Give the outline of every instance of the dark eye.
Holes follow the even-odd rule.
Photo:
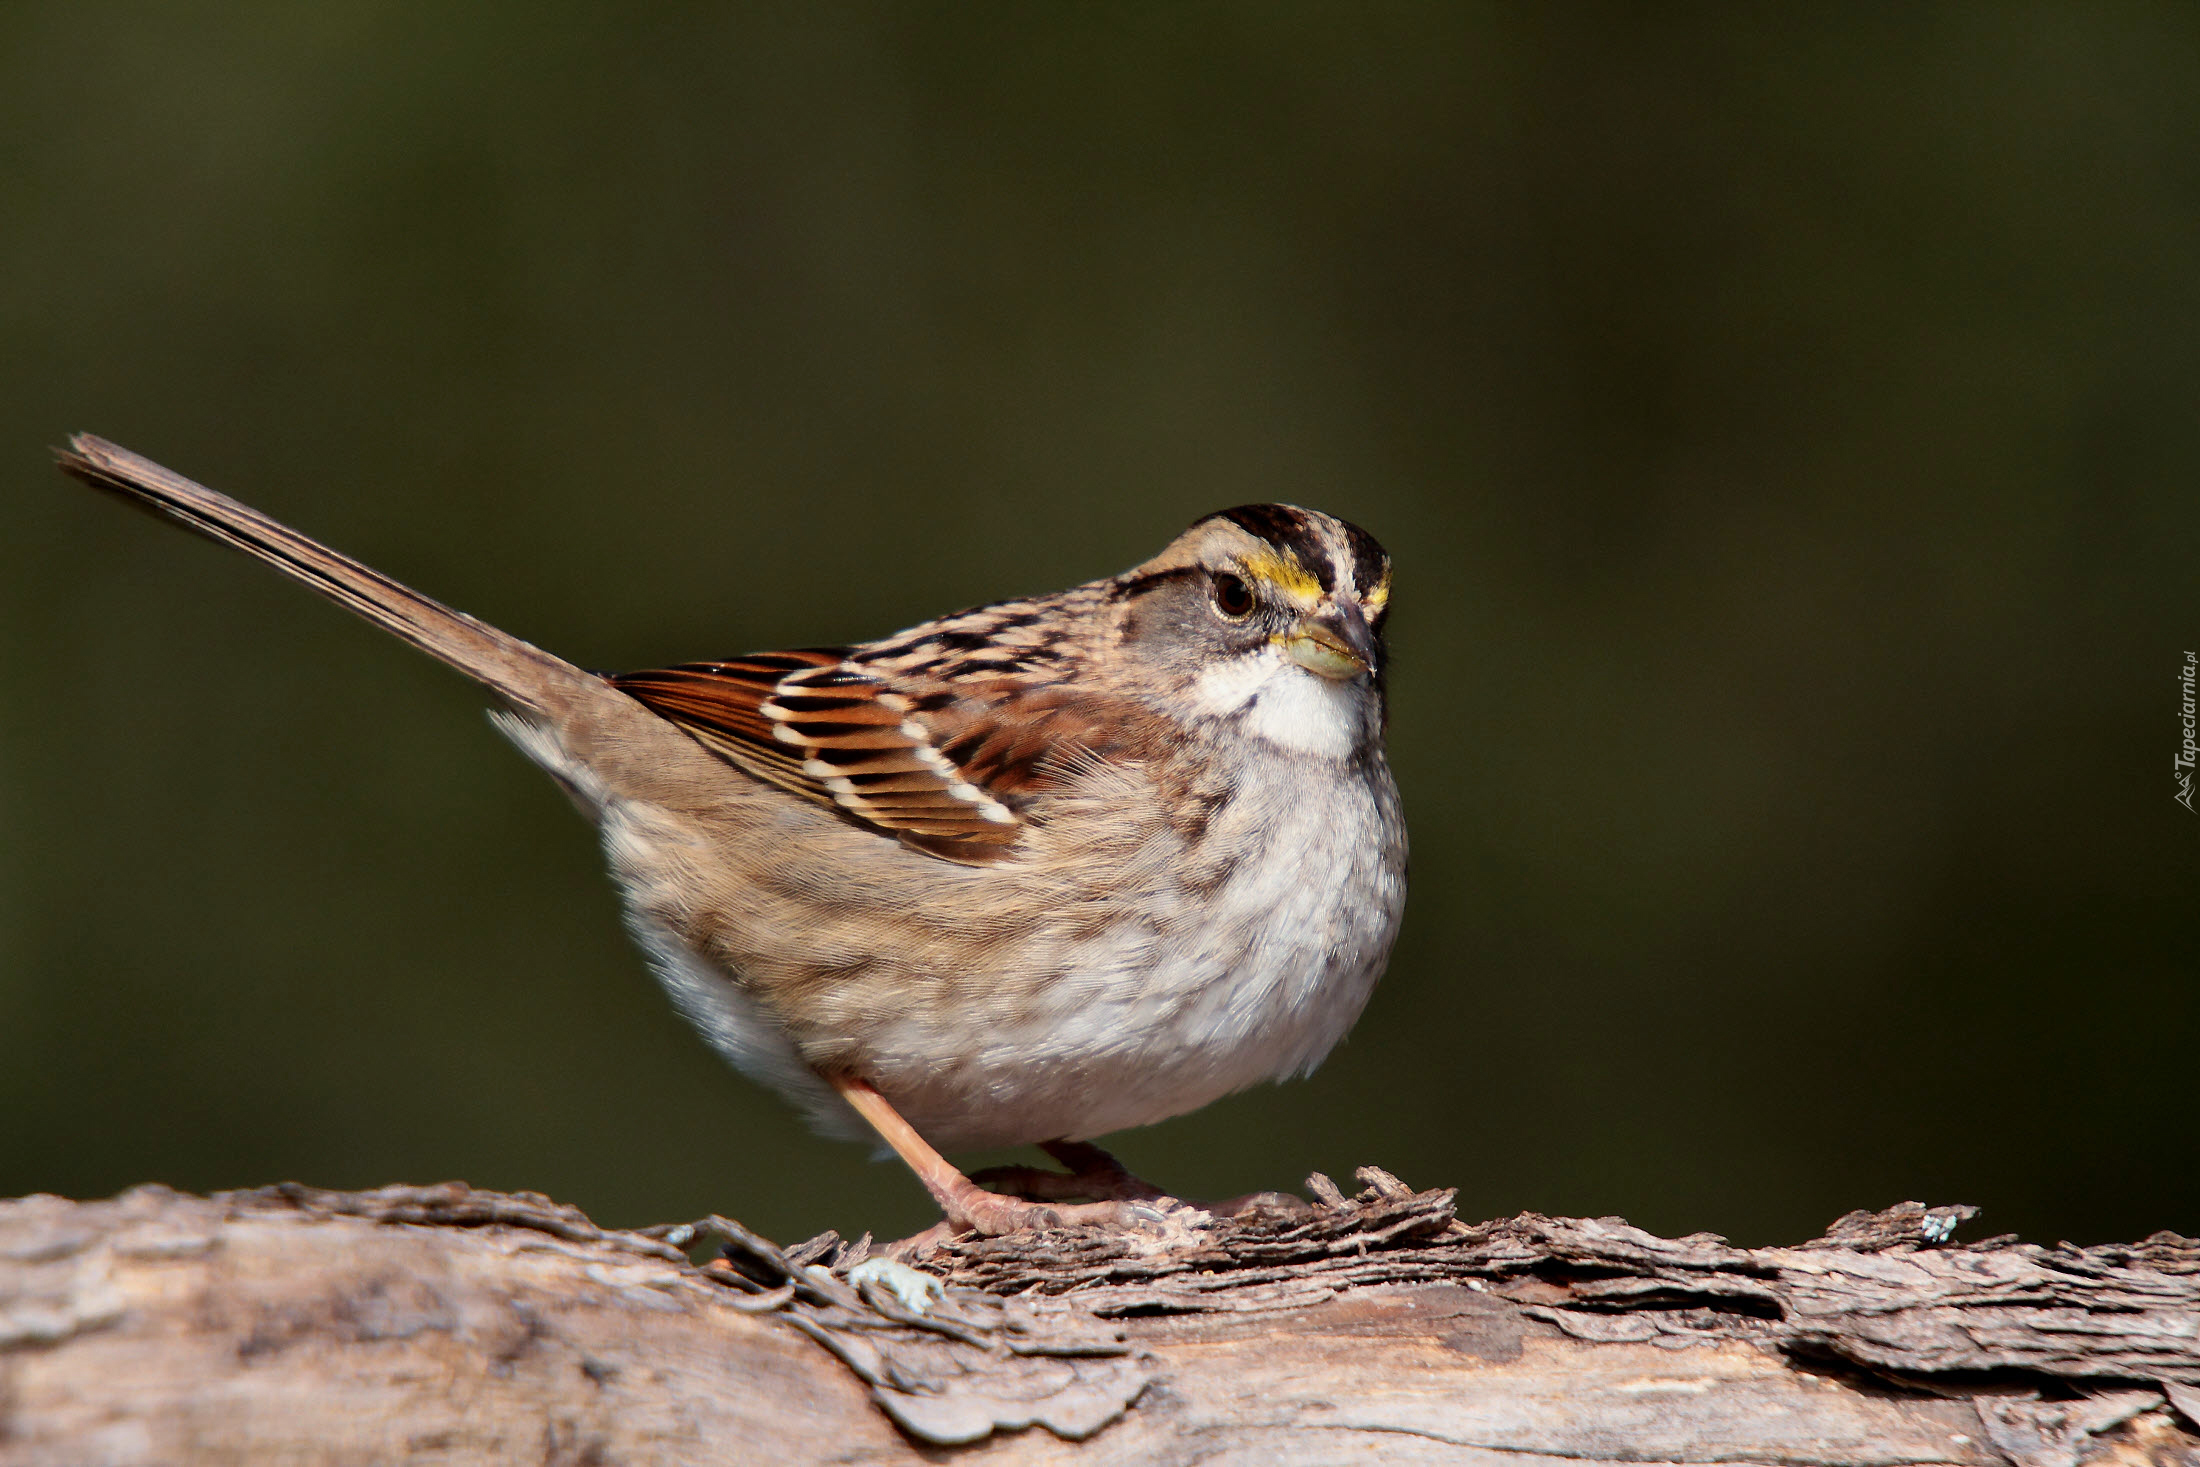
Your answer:
[[[1250,614],[1254,606],[1254,597],[1247,583],[1238,576],[1224,573],[1216,576],[1213,588],[1214,604],[1224,616],[1233,620],[1241,619]]]

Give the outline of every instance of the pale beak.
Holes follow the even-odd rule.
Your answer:
[[[1329,612],[1307,616],[1292,632],[1276,638],[1284,653],[1304,668],[1335,681],[1347,681],[1378,670],[1379,650],[1375,635],[1356,601],[1342,597]]]

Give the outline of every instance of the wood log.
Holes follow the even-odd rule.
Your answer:
[[[1453,1217],[1452,1200],[1366,1168],[1357,1197],[1313,1177],[1311,1203],[1279,1198],[1211,1229],[1097,1230],[934,1242],[907,1259],[945,1290],[830,1234],[784,1250],[721,1217],[634,1232],[608,1231],[549,1199],[441,1185],[342,1194],[293,1185],[200,1198],[146,1186],[98,1203],[37,1196],[0,1203],[0,1464],[932,1462],[1011,1463],[1701,1463],[2200,1464],[2200,1243],[2165,1232],[2136,1245],[2087,1248],[1951,1240],[1970,1209],[1911,1205],[1845,1218],[1824,1237],[1793,1248],[1739,1249],[1710,1234],[1664,1240],[1615,1219],[1518,1218],[1469,1226]]]

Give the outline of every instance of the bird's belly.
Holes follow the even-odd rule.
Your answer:
[[[1092,1137],[1176,1116],[1259,1082],[1303,1075],[1314,1069],[1357,1019],[1384,967],[1405,895],[1403,831],[1386,777],[1377,788],[1348,790],[1327,802],[1305,799],[1303,786],[1241,796],[1243,829],[1219,832],[1244,857],[1203,883],[1196,860],[1181,863],[1124,905],[1120,919],[1076,937],[1041,929],[1028,940],[1020,967],[1033,981],[1006,984],[946,1025],[918,1008],[866,1035],[866,1071],[918,1130],[944,1149]]]
[[[977,948],[970,932],[937,923],[897,929],[849,888],[837,929],[813,906],[804,922],[763,920],[735,950],[710,955],[690,923],[665,914],[650,874],[662,861],[659,845],[615,806],[605,816],[606,841],[627,892],[630,921],[676,1005],[736,1067],[795,1102],[826,1133],[860,1138],[868,1129],[819,1077],[818,1067],[845,1068],[872,1082],[918,1131],[943,1150],[1096,1136],[1177,1116],[1249,1085],[1311,1072],[1356,1020],[1385,964],[1405,898],[1405,838],[1394,786],[1379,762],[1367,781],[1307,780],[1285,766],[1245,778],[1196,846],[1165,833],[1077,885],[1011,894],[995,885],[1006,873],[922,866],[925,880],[964,879],[1019,916]],[[771,981],[772,973],[809,973],[824,981]]]
[[[1221,972],[1191,963],[1153,967],[1127,981],[1107,972],[1065,971],[1063,982],[1078,992],[987,1029],[983,1043],[967,1053],[944,1052],[922,1032],[881,1035],[865,1068],[917,1129],[944,1150],[1099,1136],[1181,1115],[1255,1083],[1309,1073],[1348,1030],[1368,998],[1379,969],[1370,963],[1346,967],[1309,960]]]

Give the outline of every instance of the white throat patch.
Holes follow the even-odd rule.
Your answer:
[[[1246,730],[1286,750],[1344,759],[1358,749],[1364,737],[1364,693],[1355,685],[1332,681],[1297,665],[1271,644],[1254,654],[1206,669],[1194,683],[1193,700],[1199,713],[1220,718],[1243,715]]]

